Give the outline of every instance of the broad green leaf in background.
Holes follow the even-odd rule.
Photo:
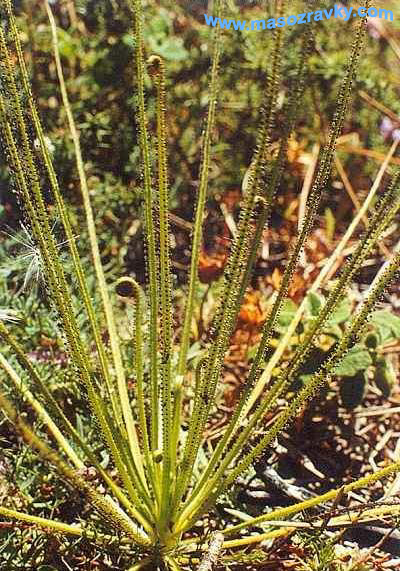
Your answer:
[[[317,316],[324,302],[324,300],[321,295],[318,294],[313,292],[310,292],[307,296],[307,309],[311,316]]]
[[[387,360],[383,357],[379,357],[377,361],[373,379],[376,385],[380,390],[385,398],[388,398],[390,395],[394,384],[396,380],[396,373],[391,362]]]
[[[351,304],[348,298],[344,297],[332,314],[327,323],[328,326],[332,326],[337,325],[343,323],[350,318],[351,314]]]
[[[387,342],[391,340],[400,339],[400,318],[387,310],[380,310],[373,313],[370,321],[376,328],[380,336],[382,343]]]
[[[291,299],[286,299],[283,304],[282,309],[279,315],[277,322],[278,326],[285,327],[289,325],[295,315],[297,310],[297,306]]]
[[[149,37],[149,43],[151,46],[153,52],[168,60],[180,61],[188,58],[189,54],[184,47],[182,38],[167,38],[162,42],[155,41]]]
[[[177,36],[173,34],[173,27],[171,17],[168,11],[164,9],[160,9],[158,17],[152,19],[149,23],[149,29],[145,35],[149,45],[150,51],[168,60],[175,61],[179,61],[189,58],[189,53],[185,48],[183,38]]]
[[[370,354],[360,343],[351,348],[345,357],[340,364],[336,367],[335,371],[335,375],[352,377],[353,376],[360,371],[364,371],[372,364],[372,360]]]

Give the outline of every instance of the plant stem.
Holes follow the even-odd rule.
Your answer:
[[[113,408],[115,421],[120,427],[120,410],[122,409],[126,430],[121,432],[127,434],[134,463],[144,488],[148,492],[137,435],[128,394],[125,375],[119,343],[119,339],[101,260],[93,215],[78,133],[76,127],[68,97],[59,53],[56,24],[48,0],[44,1],[50,23],[57,71],[63,103],[67,116],[69,127],[75,150],[76,163],[78,171],[86,218],[92,256],[106,319],[107,327],[109,333],[114,366],[117,378],[117,384],[120,403],[116,401],[114,389],[105,364],[103,372],[107,371],[105,377]],[[94,326],[95,337],[98,342],[100,360],[106,359],[104,349],[97,326]]]

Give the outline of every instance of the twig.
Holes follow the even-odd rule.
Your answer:
[[[224,217],[225,222],[233,238],[236,236],[237,232],[237,228],[236,223],[232,215],[229,211],[225,204],[221,203],[220,206],[221,211]]]
[[[307,198],[311,187],[319,155],[320,145],[316,144],[313,148],[311,159],[304,180],[300,196],[298,215],[298,230],[300,231],[302,225],[306,215]],[[306,264],[306,255],[304,249],[301,254],[300,261],[304,268]]]
[[[175,214],[169,212],[168,216],[169,218],[170,223],[177,227],[178,227],[189,232],[193,231],[193,224],[190,222],[183,219]]]
[[[217,532],[212,535],[208,548],[208,551],[205,555],[198,568],[198,571],[212,571],[214,565],[217,563],[222,546],[223,545],[224,537],[221,532]]]
[[[361,205],[353,188],[345,170],[337,154],[335,154],[335,164],[344,186],[350,197],[356,209],[359,211],[361,210]],[[383,243],[379,242],[378,246],[381,252],[386,258],[390,257],[390,253],[387,247]],[[368,219],[366,215],[362,215],[362,220],[365,226],[368,227]]]
[[[78,29],[78,19],[73,0],[66,0],[65,4],[71,24],[73,28]]]
[[[339,491],[333,502],[332,509],[332,511],[336,510],[340,502],[344,496],[345,495],[344,490],[344,485]],[[322,531],[326,529],[329,523],[332,518],[331,514],[332,512],[328,511],[322,522],[321,531]]]
[[[380,548],[384,543],[395,531],[395,527],[392,527],[378,542],[369,549],[365,555],[364,555],[350,567],[349,571],[354,571],[362,567],[368,560],[373,555],[374,551]]]
[[[384,406],[366,410],[362,410],[354,413],[355,417],[365,417],[381,415],[392,415],[400,412],[400,407],[393,407],[389,408]]]
[[[338,149],[345,152],[357,154],[369,157],[374,159],[381,163],[385,162],[385,155],[377,151],[370,150],[357,147],[356,146],[343,144],[344,145],[338,145]],[[392,157],[389,162],[389,164],[400,165],[400,158]]]
[[[378,101],[363,90],[359,90],[359,94],[361,98],[362,98],[372,106],[382,112],[396,123],[400,123],[400,117],[390,109],[383,104]]]

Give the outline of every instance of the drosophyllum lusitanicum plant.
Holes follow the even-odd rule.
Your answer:
[[[204,354],[194,371],[188,370],[188,353],[197,305],[198,276],[197,271],[206,201],[212,135],[216,114],[222,29],[210,27],[211,59],[208,114],[202,141],[202,155],[193,232],[190,274],[179,346],[175,346],[172,328],[171,274],[168,215],[168,168],[166,122],[165,67],[158,55],[144,61],[141,0],[128,0],[133,23],[136,100],[135,116],[140,144],[148,285],[145,292],[131,277],[121,277],[116,285],[105,282],[78,135],[68,101],[58,49],[56,26],[48,1],[43,0],[50,22],[59,83],[73,141],[102,312],[94,311],[67,206],[61,193],[32,93],[10,0],[1,0],[0,47],[0,115],[2,144],[32,238],[40,255],[41,270],[76,377],[85,394],[115,468],[112,474],[102,467],[100,455],[69,420],[11,330],[15,325],[0,320],[0,333],[4,347],[16,354],[19,370],[0,352],[2,380],[12,384],[46,428],[52,443],[38,434],[7,396],[0,392],[0,407],[27,444],[70,485],[71,494],[82,493],[98,519],[69,524],[0,507],[0,514],[9,520],[31,525],[46,532],[84,537],[103,548],[111,542],[135,547],[130,571],[144,568],[211,569],[216,560],[221,567],[260,556],[259,543],[292,533],[296,526],[296,514],[399,472],[400,461],[323,495],[255,517],[243,517],[242,523],[219,530],[208,539],[192,530],[197,522],[214,507],[219,498],[241,476],[329,379],[346,353],[365,332],[372,310],[399,270],[400,254],[397,247],[373,280],[343,334],[322,366],[291,396],[268,429],[260,430],[264,416],[292,384],[326,321],[346,294],[353,276],[400,209],[399,172],[395,173],[377,202],[367,228],[343,267],[324,305],[304,334],[304,340],[274,383],[270,376],[302,316],[303,303],[274,352],[269,342],[300,255],[314,223],[320,200],[330,174],[337,139],[341,132],[351,96],[352,86],[363,48],[367,20],[357,20],[327,142],[321,151],[304,218],[294,245],[288,253],[280,290],[271,302],[260,341],[232,415],[214,449],[206,449],[207,464],[199,462],[206,422],[211,414],[221,379],[224,359],[253,268],[263,229],[267,224],[283,172],[288,140],[296,125],[296,115],[305,86],[308,58],[313,49],[313,21],[300,29],[296,76],[286,92],[278,151],[272,158],[268,152],[281,86],[284,28],[274,29],[268,77],[253,158],[244,183],[240,217],[220,287],[213,324]],[[52,219],[43,194],[44,183],[50,187],[57,215],[65,232],[74,275],[93,338],[94,353],[81,338],[69,285],[52,230]],[[134,389],[127,389],[125,362],[113,309],[116,294],[126,299],[135,310],[133,333],[135,378]],[[344,247],[377,192],[379,182],[389,162],[389,155],[363,206],[312,287],[315,292],[340,257]],[[150,148],[145,105],[145,74],[149,74],[156,92],[157,130],[154,149]],[[399,505],[379,502],[358,518],[398,514]],[[224,7],[222,0],[214,0],[214,15],[222,16]],[[285,13],[285,1],[276,0],[276,17]],[[107,493],[101,493],[92,481],[101,481]],[[148,341],[144,342],[143,327],[148,320]],[[156,172],[152,172],[151,153],[156,157]],[[46,176],[38,171],[38,154]],[[95,478],[85,478],[89,466]],[[93,522],[103,520],[100,531]],[[33,149],[31,132],[37,141]],[[268,561],[267,550],[260,555]]]

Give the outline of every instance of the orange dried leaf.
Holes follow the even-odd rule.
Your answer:
[[[259,292],[251,292],[246,295],[244,303],[239,313],[239,321],[246,325],[251,326],[258,326],[264,322],[266,317],[266,313],[261,306],[261,302]]]
[[[198,270],[199,280],[203,283],[210,283],[216,280],[222,275],[227,258],[227,254],[223,252],[216,253],[212,255],[208,255],[206,252],[202,251],[199,257],[199,263]]]

